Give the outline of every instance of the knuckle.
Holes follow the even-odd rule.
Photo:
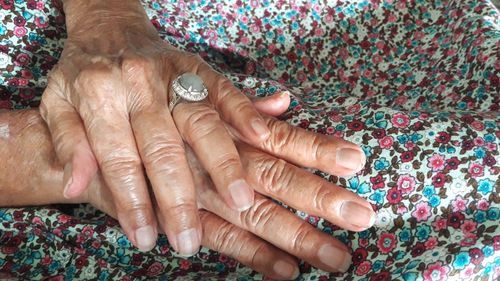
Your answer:
[[[204,105],[197,108],[186,118],[185,127],[185,132],[189,133],[185,135],[191,136],[189,140],[196,140],[211,134],[217,129],[217,124],[219,124],[220,120],[217,112],[211,109],[207,106]]]
[[[108,156],[105,156],[99,163],[102,170],[105,175],[114,179],[122,179],[123,185],[132,188],[133,185],[132,180],[133,177],[130,175],[136,175],[142,172],[142,168],[141,161],[138,157],[127,157],[121,156],[112,155]]]
[[[227,102],[227,99],[231,97],[235,92],[235,88],[231,81],[230,81],[226,78],[224,76],[220,75],[215,83],[216,83],[216,87],[215,87],[218,91],[218,96],[216,104],[218,108],[219,107],[223,104]]]
[[[255,199],[254,205],[248,210],[240,213],[240,220],[251,232],[258,233],[262,233],[268,226],[272,219],[277,213],[279,210],[279,206],[271,201],[263,198]]]
[[[177,222],[186,222],[191,220],[187,218],[198,217],[198,209],[197,205],[195,201],[189,201],[179,202],[173,205],[163,206],[159,208],[163,209],[166,215],[166,218],[169,218],[167,223],[171,224]]]
[[[108,86],[110,80],[112,80],[113,74],[112,70],[110,67],[99,64],[93,64],[86,67],[79,72],[75,79],[75,83],[74,84],[77,89],[86,89],[90,87],[104,87]],[[89,94],[93,91],[83,91],[82,94],[85,92]]]
[[[289,145],[293,145],[297,137],[297,129],[290,129],[287,123],[281,122],[277,122],[273,121],[268,124],[269,128],[273,133],[270,138],[267,139],[262,145],[269,150],[274,152],[278,152],[285,151]]]
[[[215,163],[208,168],[210,173],[226,175],[229,175],[233,173],[228,172],[234,170],[234,167],[236,167],[240,165],[240,163],[239,159],[237,155],[229,154],[229,153],[219,157],[219,158],[215,160]]]
[[[154,67],[154,65],[153,61],[145,57],[137,56],[133,56],[135,57],[130,57],[123,60],[122,63],[122,71],[126,74],[131,76],[132,77],[136,75],[141,75],[141,76],[145,75],[150,72],[151,72]]]
[[[217,233],[214,238],[213,242],[216,249],[223,252],[227,253],[234,256],[234,247],[238,244],[240,235],[240,231],[232,224],[224,220],[221,224]]]
[[[324,184],[320,184],[319,183],[318,188],[312,187],[316,191],[313,195],[310,202],[311,202],[311,206],[312,208],[317,210],[319,212],[317,213],[326,214],[331,213],[333,203],[334,204],[339,201],[337,199],[338,195],[334,194],[336,193],[331,190],[331,188],[325,188]]]
[[[309,224],[305,223],[301,223],[298,227],[294,234],[293,234],[291,242],[291,252],[299,253],[303,252],[303,248],[305,244],[306,244],[310,237],[310,234],[315,230]]]
[[[126,218],[134,221],[138,225],[146,225],[150,224],[151,218],[150,212],[151,206],[146,202],[138,202],[136,199],[130,198],[130,200],[122,201],[117,201],[117,211],[120,213],[125,214]]]
[[[260,181],[260,185],[270,194],[276,195],[280,194],[284,191],[285,187],[290,186],[294,179],[294,173],[288,168],[288,164],[284,160],[272,158],[262,158],[255,162],[257,166],[257,174],[261,176],[257,179]]]
[[[183,143],[179,140],[178,140],[165,136],[159,137],[155,140],[153,139],[149,142],[144,145],[143,150],[143,157],[144,165],[151,169],[165,169],[164,166],[173,166],[171,165],[166,165],[171,162],[176,161],[182,156],[184,155],[185,151]],[[170,174],[171,172],[166,173]]]

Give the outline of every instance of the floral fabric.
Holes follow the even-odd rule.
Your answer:
[[[149,16],[163,37],[175,46],[199,54],[250,96],[265,96],[280,90],[289,90],[293,95],[292,105],[282,119],[290,123],[319,133],[341,137],[361,145],[368,158],[366,168],[353,178],[341,178],[317,172],[319,176],[352,190],[367,199],[379,214],[375,226],[360,233],[345,231],[319,218],[297,211],[297,215],[322,230],[341,239],[353,250],[353,265],[345,275],[324,273],[302,263],[300,280],[432,280],[498,280],[500,273],[500,159],[499,155],[500,117],[500,14],[490,2],[485,0],[335,1],[239,1],[233,0],[165,1],[143,0]],[[204,249],[195,257],[186,259],[173,255],[164,236],[152,252],[144,254],[135,250],[114,221],[91,207],[83,205],[78,207],[57,206],[38,208],[0,209],[0,275],[33,280],[51,277],[55,280],[123,280],[148,279],[171,280],[259,280],[264,277],[223,255]],[[0,0],[0,109],[15,109],[37,106],[46,81],[47,73],[57,61],[65,38],[63,15],[59,1],[26,1]]]

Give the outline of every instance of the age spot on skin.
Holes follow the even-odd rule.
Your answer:
[[[8,139],[10,136],[10,132],[9,125],[0,124],[0,139]]]

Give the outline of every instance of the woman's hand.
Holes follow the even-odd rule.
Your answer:
[[[214,187],[203,167],[196,160],[191,152],[189,160],[198,189],[198,199],[203,229],[202,244],[233,257],[272,278],[289,279],[297,275],[296,256],[322,269],[329,271],[345,271],[350,261],[347,248],[338,241],[316,229],[262,195],[257,195],[255,205],[248,210],[240,213],[229,208],[215,191]],[[0,127],[4,130],[0,140],[0,156],[10,161],[3,161],[0,171],[0,206],[45,205],[43,204],[89,202],[98,208],[116,217],[117,213],[110,190],[104,183],[100,175],[93,180],[89,188],[76,199],[68,200],[62,196],[62,179],[63,171],[56,158],[47,128],[35,110],[0,113]],[[303,170],[240,142],[238,147],[251,183],[261,193],[281,200],[291,206],[308,212],[313,215],[319,215],[344,228],[355,231],[366,229],[373,224],[374,214],[369,203],[351,192],[327,182]],[[318,136],[300,129],[290,127],[282,122],[269,120],[269,124],[284,136],[288,141],[282,142],[280,147],[284,152],[294,148],[302,151],[313,152],[320,147],[326,148],[343,147],[342,141]],[[271,103],[266,102],[280,97],[272,97],[256,103],[257,107],[269,113],[282,110],[286,104],[283,100]],[[289,160],[301,165],[309,165],[317,153],[308,154],[289,154]],[[327,157],[320,157],[315,164],[319,167],[330,167],[331,160]],[[268,143],[269,149],[276,149],[278,144]],[[335,160],[332,165],[336,167]]]
[[[137,0],[65,0],[64,5],[67,22],[68,37],[60,61],[50,75],[48,86],[42,98],[41,113],[49,127],[58,157],[65,166],[65,197],[74,198],[81,194],[99,167],[116,203],[118,220],[132,243],[145,252],[155,245],[157,233],[157,221],[146,183],[146,175],[149,180],[161,214],[169,240],[177,251],[188,256],[200,245],[201,227],[197,209],[193,179],[185,156],[184,141],[191,146],[205,169],[210,173],[217,189],[228,205],[237,210],[246,210],[253,204],[253,190],[249,185],[235,146],[224,124],[228,124],[250,143],[258,143],[267,139],[270,133],[263,119],[248,99],[243,95],[224,77],[213,70],[197,56],[180,51],[162,41]],[[206,102],[180,104],[170,113],[167,104],[172,81],[185,72],[199,74],[208,88],[209,96]]]

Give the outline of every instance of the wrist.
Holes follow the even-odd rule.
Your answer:
[[[159,37],[156,30],[149,20],[147,15],[139,0],[64,0],[64,11],[66,15],[66,25],[69,38],[74,39],[80,42],[90,42],[94,44],[99,41],[113,42],[113,45],[119,46],[131,38],[144,37],[154,38]]]

